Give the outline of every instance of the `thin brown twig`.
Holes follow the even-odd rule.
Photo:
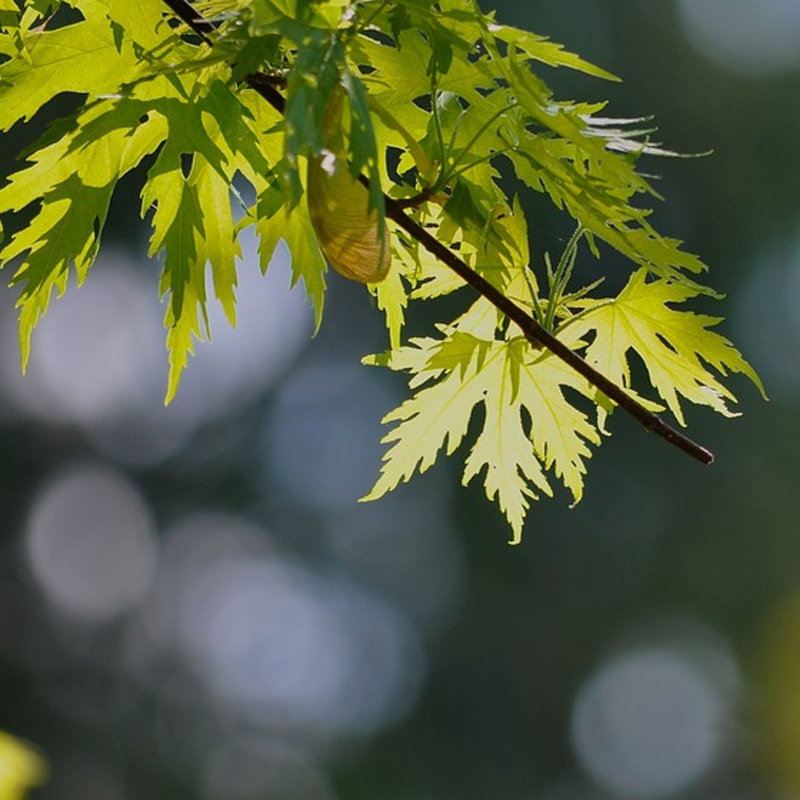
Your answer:
[[[711,452],[666,423],[657,415],[651,412],[619,386],[598,371],[537,322],[530,314],[520,307],[474,270],[452,250],[443,244],[403,210],[409,203],[383,195],[386,215],[490,302],[502,313],[520,327],[527,340],[535,346],[543,346],[572,368],[611,400],[627,412],[648,431],[652,432],[704,464],[711,464],[715,458]],[[199,15],[187,0],[164,0],[165,4],[207,44],[214,45],[209,36],[215,29],[213,23]],[[245,75],[244,81],[257,92],[280,114],[285,111],[285,100],[268,76],[258,73]],[[369,189],[369,181],[363,174],[359,179]]]
[[[393,200],[395,207],[400,210],[410,209],[415,209],[429,201],[434,193],[432,186],[426,186],[419,192],[411,197],[403,198],[398,198]]]

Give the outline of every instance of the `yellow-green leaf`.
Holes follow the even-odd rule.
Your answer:
[[[22,800],[30,788],[41,784],[46,780],[48,772],[47,766],[43,758],[33,748],[4,732],[0,731],[0,800]]]
[[[720,377],[732,372],[744,373],[764,392],[758,376],[728,340],[711,329],[720,319],[670,307],[697,296],[699,290],[667,279],[648,280],[647,270],[638,270],[616,299],[599,303],[585,302],[587,310],[565,330],[568,340],[577,341],[591,333],[595,337],[586,351],[586,359],[612,380],[626,387],[630,385],[629,357],[634,352],[644,363],[651,383],[681,425],[685,425],[679,397],[700,405],[706,405],[726,416],[734,416],[726,401],[736,401],[733,393],[721,383]],[[707,367],[712,367],[719,375],[712,373]]]

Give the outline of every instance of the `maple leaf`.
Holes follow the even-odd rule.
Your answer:
[[[544,471],[551,469],[570,491],[576,503],[582,496],[585,461],[591,455],[586,443],[600,444],[599,433],[583,412],[575,408],[564,394],[565,387],[590,396],[590,385],[548,352],[532,355],[528,343],[521,339],[506,341],[480,339],[472,334],[456,331],[443,340],[420,338],[384,357],[373,357],[365,361],[412,373],[411,386],[415,388],[431,382],[383,419],[384,423],[399,422],[382,440],[393,445],[385,455],[380,478],[364,500],[374,500],[434,464],[441,449],[451,456],[463,441],[476,408],[483,405],[484,423],[466,461],[462,483],[467,484],[485,468],[484,488],[490,501],[496,498],[512,529],[514,543],[521,541],[522,529],[530,501],[540,492],[551,495],[553,490]]]
[[[158,146],[162,135],[159,124],[144,123],[135,129],[130,128],[130,117],[117,118],[118,108],[95,105],[77,118],[77,125],[70,131],[32,156],[30,166],[12,175],[8,183],[0,189],[0,211],[18,211],[40,201],[40,208],[26,227],[14,234],[0,251],[0,266],[23,258],[12,280],[12,285],[21,284],[23,290],[18,302],[20,309],[20,340],[23,369],[28,359],[32,331],[49,304],[52,293],[63,294],[68,283],[70,263],[75,266],[78,285],[83,282],[98,250],[102,230],[116,179],[135,166]],[[90,137],[85,135],[86,128],[92,130]]]
[[[8,130],[19,120],[27,121],[45,104],[58,95],[66,92],[85,93],[92,97],[116,91],[123,83],[132,81],[146,72],[147,68],[130,47],[119,51],[103,4],[97,0],[81,0],[80,6],[86,15],[85,20],[53,30],[28,32],[23,41],[25,56],[14,58],[0,66],[0,81],[4,84],[0,99],[0,131]]]
[[[319,329],[322,319],[326,286],[325,280],[326,262],[316,238],[307,207],[304,203],[290,209],[288,199],[284,199],[277,188],[277,181],[273,181],[271,193],[266,190],[259,193],[260,198],[256,210],[256,231],[259,237],[259,253],[262,272],[266,272],[279,241],[284,241],[291,255],[292,287],[302,278],[308,296],[312,302],[315,314],[315,328]]]
[[[196,185],[186,179],[179,172],[170,176],[169,191],[171,197],[177,199],[172,217],[155,241],[159,247],[162,243],[165,248],[164,268],[161,275],[160,290],[162,294],[170,293],[169,302],[165,318],[165,324],[168,330],[167,342],[170,355],[170,370],[166,402],[171,400],[176,390],[181,373],[186,366],[189,355],[193,353],[193,340],[210,336],[206,310],[205,261],[200,246],[205,231]],[[199,311],[202,312],[204,327],[200,327]]]
[[[632,275],[627,285],[614,300],[578,301],[585,310],[564,327],[561,334],[564,341],[572,344],[591,334],[593,340],[586,350],[586,359],[614,381],[627,388],[631,385],[630,355],[635,352],[645,365],[651,383],[681,425],[686,425],[680,403],[680,396],[696,404],[709,406],[725,416],[734,416],[726,401],[735,401],[735,397],[707,367],[712,367],[723,376],[731,372],[743,373],[764,392],[757,374],[729,341],[709,328],[719,323],[720,319],[670,307],[699,295],[699,291],[693,287],[666,279],[648,279],[648,270],[640,269]]]
[[[377,307],[384,312],[386,324],[389,334],[390,349],[398,349],[401,345],[401,336],[405,321],[405,315],[409,300],[409,294],[403,282],[415,283],[415,276],[417,269],[417,262],[408,257],[408,252],[396,230],[393,230],[390,239],[393,245],[393,267],[385,279],[370,288],[375,296]]]
[[[163,250],[165,254],[161,283],[161,293],[169,293],[169,306],[166,317],[170,363],[167,403],[175,396],[181,374],[194,350],[194,341],[210,338],[207,322],[206,270],[210,267],[214,291],[231,325],[235,324],[236,257],[240,255],[231,203],[231,181],[237,169],[254,178],[271,170],[269,156],[276,153],[274,143],[258,129],[256,115],[217,78],[200,85],[187,78],[180,85],[159,77],[133,92],[127,102],[146,101],[149,114],[159,115],[167,125],[163,146],[142,190],[142,215],[153,207],[150,256]],[[186,169],[185,154],[192,154],[188,177],[183,176]],[[192,103],[180,102],[181,94],[191,94]]]

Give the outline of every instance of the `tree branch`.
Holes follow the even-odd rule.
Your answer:
[[[404,212],[402,203],[384,195],[386,215],[490,302],[502,313],[520,327],[527,340],[536,346],[543,346],[573,369],[629,414],[645,428],[704,464],[711,464],[715,458],[711,452],[669,425],[628,394],[625,390],[606,377],[544,328],[531,316],[470,267],[452,250],[444,245]],[[214,24],[201,16],[187,0],[164,0],[165,4],[208,45],[214,45],[209,36],[215,29]],[[243,80],[257,92],[279,113],[284,113],[285,100],[266,75],[251,72]],[[369,189],[368,179],[362,175],[359,180]]]

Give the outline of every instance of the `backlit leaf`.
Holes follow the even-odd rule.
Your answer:
[[[626,387],[631,384],[630,357],[634,352],[645,364],[651,383],[681,425],[686,425],[680,403],[681,397],[696,404],[709,406],[725,416],[734,415],[727,404],[736,398],[721,382],[720,378],[731,372],[743,373],[764,391],[756,374],[730,342],[710,328],[718,324],[719,319],[671,307],[698,295],[694,288],[664,279],[648,281],[646,270],[638,270],[617,298],[599,303],[583,303],[589,308],[566,330],[569,339],[578,339],[592,333],[594,337],[586,352],[587,359],[613,380]],[[718,374],[712,373],[707,367],[713,367]]]
[[[372,500],[465,445],[464,482],[482,480],[487,497],[498,504],[518,543],[531,502],[562,485],[576,503],[582,496],[587,463],[614,403],[546,349],[530,343],[487,298],[441,301],[461,288],[469,268],[520,313],[503,309],[531,331],[528,316],[651,410],[669,409],[682,425],[685,401],[731,416],[734,397],[724,378],[738,371],[760,386],[754,370],[714,327],[719,320],[691,310],[691,301],[717,299],[712,290],[697,283],[705,264],[652,225],[648,204],[660,198],[638,164],[645,156],[671,154],[652,139],[649,121],[618,119],[601,104],[559,100],[538,71],[540,65],[571,69],[609,81],[615,77],[536,33],[504,25],[471,0],[199,0],[187,7],[157,0],[68,0],[69,24],[50,23],[59,2],[0,0],[0,134],[28,132],[30,121],[56,97],[70,110],[23,150],[23,159],[0,184],[0,266],[11,267],[19,298],[22,362],[28,360],[32,331],[53,297],[86,280],[101,243],[108,210],[120,179],[137,180],[143,218],[150,227],[149,256],[159,259],[170,367],[167,400],[172,398],[197,343],[208,338],[208,302],[219,301],[231,325],[236,319],[238,235],[254,226],[263,272],[283,242],[291,257],[292,287],[301,281],[321,325],[328,260],[339,272],[366,282],[386,320],[389,349],[366,362],[408,373],[411,396],[388,416],[387,452]],[[519,185],[541,193],[574,221],[575,232],[561,255],[530,264],[529,235],[537,238],[539,219],[526,220]],[[631,261],[627,285],[617,296],[603,296],[601,280],[577,287],[571,278],[579,252],[600,258],[606,244]],[[435,323],[434,332],[404,341],[404,327],[418,300],[454,314]],[[651,386],[632,385],[638,359]]]

